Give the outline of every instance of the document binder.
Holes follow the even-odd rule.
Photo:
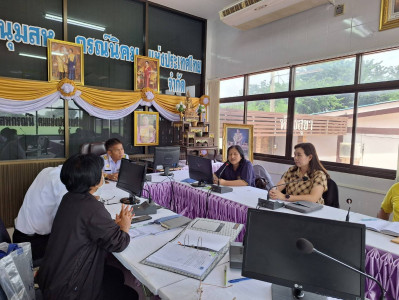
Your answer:
[[[228,251],[230,243],[234,241],[243,228],[244,225],[230,222],[206,219],[200,218],[196,218],[176,237],[154,252],[141,261],[141,263],[194,278],[203,281],[206,277]]]

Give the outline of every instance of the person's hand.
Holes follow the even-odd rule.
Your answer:
[[[218,183],[218,178],[214,173],[213,175],[213,183],[216,184]]]
[[[106,174],[106,179],[114,181],[117,181],[118,179],[118,173],[114,173],[112,174]]]
[[[286,196],[277,189],[278,188],[274,188],[269,191],[270,197],[270,199],[279,200],[286,200],[285,197]]]
[[[133,206],[130,207],[123,204],[122,205],[121,210],[119,214],[116,214],[116,218],[115,221],[120,227],[122,231],[128,232],[131,225],[131,221],[134,216],[133,211]]]

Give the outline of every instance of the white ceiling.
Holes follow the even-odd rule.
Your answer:
[[[176,10],[180,11],[199,17],[206,19],[213,19],[217,18],[220,10],[229,5],[233,3],[237,2],[237,0],[151,0],[151,2],[155,3],[172,8]]]

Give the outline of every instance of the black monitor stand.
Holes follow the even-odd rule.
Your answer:
[[[128,197],[121,198],[120,201],[121,203],[130,205],[139,204],[140,202],[140,200],[134,195],[130,194],[130,196]]]
[[[304,292],[301,286],[295,287],[293,288],[272,284],[271,289],[272,287],[272,299],[275,300],[294,300],[298,299],[303,300],[327,300],[327,297],[322,295],[312,293],[308,292]]]
[[[191,186],[194,187],[205,187],[206,185],[207,184],[203,181],[201,180],[196,183],[191,183]]]
[[[170,172],[170,166],[163,166],[164,172],[159,174],[162,176],[171,176],[174,174]]]

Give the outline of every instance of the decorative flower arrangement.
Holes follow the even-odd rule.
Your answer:
[[[143,100],[147,102],[151,102],[155,97],[155,94],[153,89],[149,88],[143,88],[141,91],[141,95]]]
[[[186,107],[181,101],[180,103],[176,105],[176,110],[181,113],[184,113],[186,109]]]
[[[205,113],[203,112],[207,112],[206,111],[205,105],[200,104],[197,109],[197,113],[200,114]]]
[[[67,79],[69,78],[65,78],[61,80],[60,80],[57,85],[57,90],[60,92],[64,99],[66,99],[70,100],[76,94],[77,90],[77,88],[74,82],[74,81]]]

